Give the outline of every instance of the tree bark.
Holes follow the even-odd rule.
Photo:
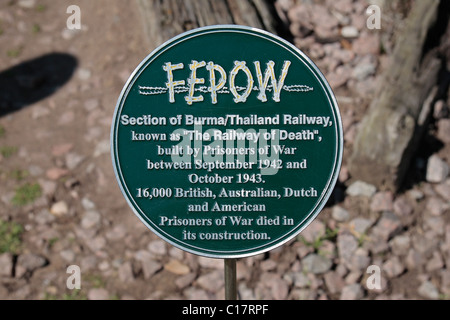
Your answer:
[[[438,73],[443,63],[438,57],[437,48],[423,52],[429,31],[437,20],[440,0],[422,0],[416,1],[405,23],[405,27],[396,37],[397,41],[393,54],[390,67],[386,71],[377,89],[376,97],[370,105],[369,112],[362,121],[354,145],[349,164],[349,170],[353,178],[369,182],[383,189],[398,191],[404,179],[417,146],[417,142],[421,135],[429,113],[432,109],[429,105],[433,100],[432,93],[437,83]]]
[[[139,10],[141,14],[148,42],[152,49],[173,37],[185,31],[199,27],[221,24],[239,24],[266,30],[272,33],[276,34],[276,23],[273,5],[266,0],[136,0]]]

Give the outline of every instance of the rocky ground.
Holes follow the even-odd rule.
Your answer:
[[[136,7],[132,1],[87,1],[13,0],[0,2],[0,83],[5,84],[0,93],[0,299],[220,299],[224,297],[223,261],[198,257],[172,247],[152,234],[131,211],[119,190],[111,164],[109,134],[116,101],[127,78],[144,57],[158,44],[146,44]],[[293,42],[317,63],[336,93],[342,114],[345,136],[345,156],[339,182],[329,204],[318,217],[298,238],[268,253],[237,261],[239,296],[244,299],[450,299],[450,121],[448,117],[449,100],[438,100],[427,135],[422,142],[404,188],[397,194],[382,190],[351,177],[346,164],[359,123],[366,112],[380,74],[387,67],[394,42],[393,31],[400,26],[409,8],[384,4],[381,30],[369,30],[366,25],[368,1],[321,1],[277,0],[277,13],[291,33]],[[67,7],[76,1],[82,11],[82,30],[73,32],[66,29]],[[78,265],[81,270],[81,290],[68,290],[66,285],[68,265]],[[367,286],[369,266],[377,266],[381,272],[381,289],[375,290]],[[47,57],[62,52],[65,70],[59,74]],[[58,89],[47,90],[46,84],[60,81]],[[15,68],[25,62],[27,70]]]

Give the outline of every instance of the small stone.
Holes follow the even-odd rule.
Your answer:
[[[253,289],[249,288],[246,283],[239,283],[238,286],[238,295],[241,300],[256,300],[255,294]]]
[[[350,67],[344,66],[340,66],[336,68],[336,70],[331,73],[327,76],[328,82],[329,80],[330,86],[334,89],[336,89],[342,86],[344,86],[351,77],[352,73],[352,69]]]
[[[372,185],[362,181],[356,181],[347,188],[346,193],[350,196],[359,196],[372,197],[376,192],[376,187]]]
[[[167,254],[167,250],[165,242],[162,240],[154,240],[156,241],[151,241],[148,246],[148,250],[152,253],[156,254],[157,255],[165,255]]]
[[[289,292],[289,288],[287,282],[282,279],[277,280],[273,279],[269,284],[270,288],[271,288],[272,296],[274,300],[285,300],[287,297]]]
[[[375,73],[374,69],[365,69],[366,74],[362,75],[366,77],[361,80],[357,80],[353,79],[349,81],[349,85],[353,90],[359,97],[371,96],[375,94],[377,83],[380,82],[379,78],[375,78]],[[344,139],[348,137],[349,133],[344,135]],[[353,142],[354,138],[348,141]],[[349,129],[351,130],[355,127],[353,126]]]
[[[382,214],[382,216],[376,225],[372,230],[372,233],[381,237],[382,239],[387,240],[393,236],[401,227],[401,222],[395,214],[389,211],[387,211]]]
[[[84,161],[85,157],[81,155],[74,153],[68,153],[66,156],[66,165],[69,170],[73,170],[74,169],[80,164]]]
[[[354,231],[361,235],[366,233],[368,229],[372,226],[374,222],[372,220],[364,218],[356,218],[352,220],[351,220],[349,224],[349,227]]]
[[[440,271],[441,279],[442,279],[441,284],[441,292],[448,295],[449,293],[450,295],[450,270],[446,269]]]
[[[289,291],[289,286],[287,281],[281,278],[282,277],[278,274],[270,272],[262,273],[259,280],[261,285],[255,288],[255,293],[259,294],[261,298],[262,297],[266,297],[267,299],[282,300],[286,299],[288,295]]]
[[[47,259],[42,256],[36,254],[28,253],[26,254],[22,254],[18,257],[16,265],[16,277],[20,278],[22,276],[27,272],[32,272],[47,265],[48,263]]]
[[[113,228],[113,229],[108,231],[106,234],[106,236],[109,240],[116,241],[124,238],[127,232],[126,227],[122,225],[118,225]]]
[[[62,143],[64,144],[55,145],[52,149],[52,155],[56,157],[58,157],[64,155],[73,149],[73,144],[71,143]]]
[[[252,275],[251,270],[244,261],[237,261],[236,266],[237,279],[238,281],[242,280],[246,280],[250,279]]]
[[[432,252],[435,251],[438,246],[440,241],[439,237],[437,237],[435,232],[431,230],[429,230],[422,233],[423,234],[415,233],[413,234],[411,238],[412,238],[412,242],[413,248],[424,255],[424,257],[428,257],[431,256]]]
[[[416,269],[422,265],[424,261],[424,259],[421,253],[416,250],[412,248],[408,251],[406,258],[405,259],[406,267],[410,270]]]
[[[56,190],[57,184],[56,182],[47,180],[45,179],[38,179],[38,181],[42,189],[43,194],[47,196],[53,196]]]
[[[86,111],[90,112],[98,108],[99,106],[99,101],[96,99],[89,99],[84,103],[84,107]]]
[[[83,217],[81,222],[81,226],[85,229],[89,229],[99,225],[99,224],[101,220],[101,216],[99,212],[95,210],[89,210],[87,211],[86,211]]]
[[[83,68],[80,68],[78,72],[78,76],[80,80],[85,81],[90,79],[91,75],[91,71],[87,69]]]
[[[369,265],[371,260],[369,256],[369,254],[367,250],[362,248],[357,248],[359,249],[356,249],[349,262],[348,267],[353,271],[362,271],[366,269]]]
[[[50,114],[50,110],[49,109],[42,106],[37,106],[33,108],[32,111],[31,117],[35,120],[48,115]]]
[[[403,265],[397,256],[394,256],[386,261],[383,265],[382,269],[386,274],[389,278],[393,278],[397,277],[402,274],[405,269]]]
[[[446,183],[442,183],[438,185],[434,186],[436,191],[443,199],[448,201],[449,203],[450,201],[450,182],[448,179]],[[446,205],[444,205],[445,210],[448,209],[448,204]]]
[[[210,300],[210,298],[206,291],[204,290],[193,287],[186,288],[183,292],[187,300]]]
[[[308,287],[311,285],[311,281],[307,274],[306,274],[302,272],[297,272],[292,275],[293,277],[293,283],[296,288],[303,288]]]
[[[435,216],[431,217],[426,217],[424,223],[424,225],[434,232],[435,233],[439,235],[443,235],[445,231],[444,229],[445,225],[445,223],[442,217],[438,216]]]
[[[434,119],[438,120],[445,119],[449,120],[448,118],[450,111],[449,105],[442,99],[441,99],[437,101],[436,102],[433,109],[433,115]],[[450,103],[450,99],[449,98],[448,103]],[[446,142],[450,142],[450,141],[444,141]],[[447,65],[450,66],[450,64]]]
[[[71,123],[75,120],[75,115],[74,111],[70,110],[65,112],[59,117],[58,123],[57,121],[58,125],[64,126],[67,125]]]
[[[325,54],[326,54],[323,46],[313,41],[313,42],[308,48],[310,56],[314,59],[320,59],[324,58]],[[304,44],[305,46],[307,45],[305,44]]]
[[[293,289],[290,294],[289,297],[291,299],[299,301],[315,300],[316,298],[316,294],[313,290],[305,288],[306,289]]]
[[[204,268],[223,269],[224,267],[224,262],[220,259],[214,259],[203,257],[199,257],[198,260],[199,265]]]
[[[10,277],[12,274],[13,262],[13,258],[12,254],[8,253],[2,253],[4,254],[0,254],[0,277],[3,276],[5,276]]]
[[[141,263],[145,279],[148,279],[163,268],[163,266],[159,263],[153,260],[153,255],[148,252],[148,251],[141,250],[136,253],[136,259],[140,261],[141,261]]]
[[[194,273],[189,273],[180,277],[175,280],[175,284],[177,285],[178,289],[183,289],[192,284],[192,283],[195,279],[197,275]]]
[[[400,197],[395,200],[393,205],[393,209],[394,211],[399,217],[404,218],[409,218],[413,212],[413,207],[410,203],[406,197]]]
[[[94,202],[93,202],[89,199],[85,197],[83,199],[82,197],[81,203],[84,209],[87,210],[95,209],[95,207],[96,207]]]
[[[67,40],[71,40],[77,35],[80,33],[80,30],[76,29],[70,30],[72,29],[65,28],[61,31],[61,35],[63,39]],[[81,80],[86,80],[90,78],[90,72],[89,74],[85,74],[83,71],[83,73],[79,73],[78,75]]]
[[[307,241],[311,243],[324,236],[325,232],[325,225],[321,221],[316,219],[301,233],[301,236]]]
[[[442,119],[438,121],[437,126],[438,130],[437,135],[438,139],[445,143],[450,143],[450,119]]]
[[[442,244],[442,249],[447,252],[450,253],[450,224],[447,224],[445,230],[445,241],[443,245]],[[450,262],[449,265],[450,267]]]
[[[352,284],[345,286],[342,290],[340,300],[359,300],[359,299],[363,298],[364,294],[362,286],[358,284]]]
[[[28,168],[28,172],[31,173],[29,174],[35,177],[41,176],[43,174],[43,170],[40,166],[31,164]]]
[[[108,140],[103,140],[99,142],[95,148],[93,156],[96,157],[98,157],[104,154],[106,154],[110,152],[110,141]]]
[[[394,254],[399,255],[403,255],[407,252],[410,247],[411,241],[409,236],[405,235],[401,235],[394,237],[389,243],[389,244]]]
[[[314,274],[321,274],[326,272],[331,269],[332,264],[331,260],[323,256],[315,254],[311,254],[304,258],[302,262],[303,263],[303,267],[306,272],[310,272]]]
[[[46,176],[51,180],[57,180],[69,174],[69,171],[66,169],[56,167],[48,170],[47,169]]]
[[[425,195],[424,194],[421,190],[413,189],[407,192],[408,197],[413,200],[418,201],[422,200],[423,199]]]
[[[59,217],[63,216],[67,214],[69,209],[67,203],[64,201],[59,201],[55,203],[51,206],[50,213],[58,217]]]
[[[336,272],[332,271],[327,273],[324,276],[325,284],[331,294],[335,294],[339,292],[341,292],[345,285],[344,279]]]
[[[34,220],[37,224],[42,225],[48,224],[54,221],[55,220],[55,216],[51,214],[49,210],[45,209],[42,209],[44,210],[40,210],[34,217]]]
[[[320,250],[320,255],[332,260],[336,258],[336,246],[334,242],[328,240],[324,240],[319,250]]]
[[[331,1],[328,1],[329,5],[330,5],[335,9],[344,14],[349,15],[353,12],[353,1],[351,0],[335,0]]]
[[[302,246],[304,245],[297,247],[296,251],[299,258],[301,258],[301,259],[307,256],[308,254],[313,252],[313,250],[312,246]]]
[[[65,260],[68,262],[70,262],[74,261],[75,257],[75,252],[74,254],[73,250],[68,249],[60,252],[60,256]]]
[[[449,167],[446,162],[440,159],[437,155],[434,155],[429,158],[427,168],[426,175],[426,179],[428,182],[435,183],[440,183],[444,181],[448,175],[449,173]]]
[[[353,50],[356,54],[361,55],[365,55],[369,54],[378,55],[380,50],[380,37],[378,33],[376,33],[362,32],[358,38],[353,41]]]
[[[392,192],[377,192],[373,197],[370,205],[370,209],[373,211],[377,212],[388,211],[392,211],[393,209],[393,196]]]
[[[196,281],[197,283],[201,288],[213,293],[217,292],[223,288],[224,284],[224,280],[222,272],[220,270],[216,270],[204,275],[200,276]]]
[[[362,274],[361,271],[352,271],[348,273],[345,278],[345,283],[349,285],[350,284],[354,284],[359,282],[361,278]]]
[[[81,270],[86,271],[94,269],[97,265],[97,258],[95,255],[91,255],[83,258],[81,260],[80,266]]]
[[[93,251],[95,252],[99,251],[105,247],[106,243],[106,239],[102,236],[98,236],[94,238],[87,242],[87,246]]]
[[[444,265],[444,262],[441,255],[438,251],[434,251],[433,254],[432,258],[428,260],[428,261],[426,264],[426,270],[429,272],[431,272],[442,269]]]
[[[119,278],[122,282],[127,283],[134,281],[134,276],[132,264],[130,261],[124,263],[119,267],[118,272]]]
[[[17,289],[9,294],[8,297],[9,299],[18,300],[27,300],[27,298],[30,299],[29,294],[30,296],[31,290],[31,285],[25,284],[25,283],[22,285]]]
[[[271,259],[269,259],[261,262],[260,266],[261,270],[266,271],[268,271],[275,270],[278,264],[277,262]]]
[[[339,222],[343,222],[347,221],[350,217],[350,216],[349,212],[345,209],[339,206],[334,206],[332,210],[332,218]]]
[[[164,269],[174,274],[179,275],[185,275],[190,273],[190,269],[189,266],[186,265],[177,260],[172,259],[167,263],[164,265]]]
[[[94,289],[90,289],[88,293],[88,299],[91,300],[108,300],[110,299],[110,295],[108,291],[106,289],[102,288],[92,288]]]
[[[368,55],[362,59],[353,69],[353,71],[352,75],[356,80],[361,81],[365,80],[371,76],[375,75],[377,66],[376,61],[373,55]]]
[[[7,288],[5,287],[0,283],[0,297],[3,299],[9,295],[9,292]]]
[[[429,281],[424,281],[420,286],[418,290],[419,295],[425,298],[435,300],[439,298],[439,294],[438,290],[434,284]]]
[[[347,234],[339,234],[337,240],[337,245],[341,262],[346,262],[350,260],[353,254],[356,250],[358,247],[358,242],[353,235]]]
[[[323,6],[319,5],[314,5],[311,14],[312,14],[311,21],[313,21],[315,25],[314,31],[316,36],[320,39],[330,39],[335,37],[338,33],[337,27],[339,23],[336,17],[331,14],[328,9]]]
[[[353,26],[346,26],[341,29],[341,35],[345,38],[349,39],[353,38],[357,38],[359,36],[359,32],[357,28]]]
[[[341,171],[339,173],[339,182],[344,183],[350,178],[349,170],[348,170],[347,166],[344,165],[341,167]]]
[[[19,0],[18,3],[18,5],[24,8],[30,9],[35,7],[36,3],[36,0]]]

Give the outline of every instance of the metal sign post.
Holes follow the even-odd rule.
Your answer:
[[[313,62],[294,46],[281,38],[261,30],[233,25],[224,25],[200,28],[182,34],[170,40],[152,52],[137,68],[130,77],[121,94],[116,107],[111,132],[111,150],[114,169],[121,190],[133,211],[150,230],[163,239],[182,250],[206,257],[225,259],[226,298],[236,299],[236,259],[267,252],[294,238],[313,221],[327,202],[337,180],[342,160],[343,144],[342,124],[336,100],[325,78]]]
[[[225,299],[228,300],[237,300],[237,284],[236,263],[236,259],[224,259],[224,268],[225,290]]]

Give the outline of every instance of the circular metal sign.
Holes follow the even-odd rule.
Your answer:
[[[342,158],[343,146],[342,126],[336,99],[325,78],[311,60],[295,47],[281,38],[263,31],[246,27],[225,25],[200,28],[177,36],[153,51],[135,70],[122,91],[115,110],[111,133],[111,150],[114,169],[120,187],[131,208],[147,227],[164,240],[185,251],[213,258],[234,258],[250,256],[270,250],[293,238],[314,220],[327,201],[337,180]]]

